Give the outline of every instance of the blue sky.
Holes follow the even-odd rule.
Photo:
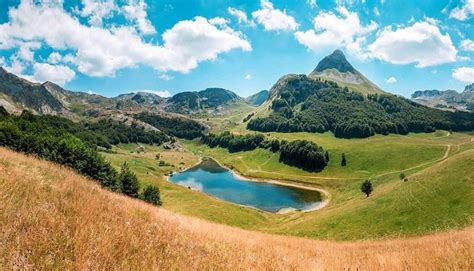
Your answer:
[[[36,1],[3,0],[0,6],[0,64],[12,72],[31,80],[41,82],[47,80],[58,83],[71,90],[90,91],[107,96],[142,90],[152,91],[164,95],[190,90],[199,90],[209,87],[223,87],[245,96],[270,87],[282,76],[289,73],[310,73],[321,59],[336,49],[342,49],[351,63],[371,80],[387,91],[406,96],[419,89],[462,89],[474,80],[474,0],[450,1],[437,0],[427,1],[363,0],[342,1],[302,0],[286,1],[276,0],[232,1],[216,0],[92,0]]]

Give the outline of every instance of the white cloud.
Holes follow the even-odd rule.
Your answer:
[[[242,24],[252,26],[252,27],[256,25],[255,24],[254,21],[249,19],[247,15],[244,11],[232,7],[228,7],[228,10],[229,14],[237,18],[239,24]]]
[[[293,17],[287,14],[285,9],[283,11],[274,8],[273,4],[268,0],[261,0],[260,5],[261,5],[259,10],[252,12],[252,15],[256,22],[263,25],[264,29],[268,31],[293,31],[297,29],[298,25]]]
[[[26,42],[38,42],[55,50],[70,49],[73,53],[64,57],[64,61],[74,66],[82,73],[92,76],[114,76],[116,71],[128,67],[135,67],[139,65],[148,65],[162,72],[170,71],[187,72],[197,67],[199,63],[203,61],[216,59],[219,54],[235,49],[241,49],[245,51],[251,51],[251,45],[240,32],[235,31],[226,24],[220,25],[213,24],[205,18],[197,17],[191,20],[180,21],[162,35],[163,45],[143,41],[133,26],[114,26],[107,29],[99,27],[91,27],[83,24],[59,5],[46,4],[42,2],[35,4],[27,0],[23,0],[17,8],[9,8],[9,22],[0,25],[0,49],[14,49]]]
[[[252,79],[252,75],[250,74],[246,74],[244,78],[246,80],[251,80]]]
[[[452,76],[456,79],[460,81],[471,83],[473,83],[474,81],[474,68],[472,67],[461,67],[456,69],[455,69],[452,74]]]
[[[113,12],[118,10],[118,7],[115,5],[114,0],[82,0],[83,8],[77,12],[80,16],[89,18],[89,24],[92,26],[101,27],[103,24],[103,19],[106,19],[112,17]]]
[[[466,51],[474,51],[474,41],[469,39],[465,39],[467,40],[462,40],[460,46],[460,48]]]
[[[164,98],[167,98],[172,96],[170,92],[166,90],[162,91],[158,90],[141,90],[139,91],[134,92],[136,93],[140,92],[151,93],[157,95]]]
[[[17,56],[13,55],[10,59],[10,65],[5,65],[4,68],[9,72],[22,77],[26,77],[23,75],[22,74],[26,67],[25,66],[23,62],[19,60]]]
[[[397,79],[396,78],[392,76],[392,77],[389,78],[384,81],[387,81],[385,82],[389,84],[393,84],[397,83]]]
[[[395,30],[390,27],[386,27],[383,31],[379,32],[376,39],[369,47],[372,57],[380,59],[393,64],[406,64],[415,63],[417,67],[427,67],[456,61],[457,51],[453,44],[449,34],[443,35],[437,26],[425,21],[415,23],[411,26],[407,27],[399,27]]]
[[[175,78],[167,74],[161,74],[160,73],[159,78],[166,81],[173,80],[171,79]]]
[[[147,6],[144,0],[138,0],[140,1],[133,0],[129,0],[127,5],[125,5],[122,9],[127,19],[137,24],[137,27],[140,32],[146,35],[156,33],[156,30],[151,23],[147,18]]]
[[[5,58],[4,57],[0,57],[0,66],[3,66],[5,62]]]
[[[474,0],[465,0],[462,6],[454,8],[450,13],[449,16],[451,18],[458,19],[456,20],[464,21],[470,18],[474,13]]]
[[[53,65],[46,63],[35,63],[33,66],[34,73],[33,74],[33,78],[37,81],[42,82],[46,81],[50,81],[62,86],[66,83],[74,79],[75,75],[75,72],[67,66],[59,65]]]
[[[17,56],[21,59],[25,61],[31,62],[34,61],[34,51],[32,51],[38,49],[42,46],[41,45],[39,42],[24,42],[19,45],[19,49],[17,53]]]
[[[345,7],[340,6],[336,9],[339,14],[335,14],[332,12],[321,12],[313,19],[314,28],[307,31],[299,31],[295,33],[295,37],[299,43],[314,51],[326,48],[345,47],[347,52],[361,58],[365,58],[367,57],[362,47],[366,40],[366,36],[377,28],[377,24],[373,21],[369,24],[365,26],[361,24],[358,14],[353,12],[348,11]]]
[[[317,6],[317,4],[316,0],[307,0],[307,3],[311,6],[309,7],[313,8]]]
[[[47,61],[52,64],[56,64],[62,61],[63,58],[62,55],[57,52],[52,52],[49,56]]]
[[[373,11],[375,16],[378,16],[376,17],[380,16],[380,12],[377,7],[374,7]]]

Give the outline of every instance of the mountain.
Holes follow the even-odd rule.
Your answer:
[[[278,80],[270,90],[268,105],[255,114],[247,124],[247,129],[265,132],[273,131],[284,132],[323,132],[330,131],[334,133],[336,137],[351,138],[362,138],[371,136],[375,134],[386,134],[390,133],[405,134],[412,132],[430,132],[436,129],[469,130],[474,129],[474,114],[463,112],[447,112],[423,106],[401,97],[381,91],[376,92],[363,88],[362,84],[358,90],[350,89],[346,84],[342,84],[337,80],[331,80],[314,76],[315,73],[325,72],[329,70],[359,78],[366,78],[356,72],[340,51],[336,51],[322,60],[310,75],[287,75]]]
[[[64,94],[59,87],[49,82],[41,84],[30,82],[8,72],[4,69],[0,67],[0,106],[2,106],[9,111],[14,112],[19,112],[26,108],[30,109],[36,113],[47,114],[56,114],[67,111],[61,99],[64,98]]]
[[[204,112],[214,112],[224,110],[226,106],[238,103],[245,103],[244,100],[232,91],[220,88],[208,88],[204,90],[195,92],[182,92],[175,95],[168,100],[165,108],[167,111],[186,114],[190,114]]]
[[[444,110],[460,110],[474,112],[474,83],[465,87],[464,91],[460,93],[454,90],[447,90],[443,91],[437,90],[431,90],[415,91],[411,96],[412,100],[416,102],[430,107],[437,108]]]
[[[269,91],[267,90],[263,90],[246,98],[245,99],[247,102],[248,103],[255,106],[259,106],[264,103],[267,99],[269,95]]]
[[[348,87],[349,90],[359,92],[363,94],[380,94],[385,92],[358,71],[350,64],[341,50],[335,50],[331,55],[327,56],[320,61],[315,69],[307,76],[312,79],[318,79],[334,81],[340,86],[344,87]]]
[[[152,93],[145,92],[129,93],[110,98],[90,93],[69,91],[51,82],[39,83],[34,83],[17,76],[0,67],[0,104],[11,113],[17,113],[27,109],[39,114],[65,115],[73,119],[83,115],[95,116],[125,113],[139,113],[145,111],[165,111],[184,114],[221,112],[226,110],[228,106],[234,106],[244,105],[248,106],[244,100],[232,91],[220,88],[210,88],[200,91],[179,93],[170,98],[164,98]]]

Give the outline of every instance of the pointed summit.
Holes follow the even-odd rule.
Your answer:
[[[331,55],[327,56],[320,61],[314,71],[317,72],[321,72],[328,69],[335,69],[339,71],[340,72],[354,72],[355,70],[353,66],[348,62],[345,56],[342,51],[338,49],[334,51]]]

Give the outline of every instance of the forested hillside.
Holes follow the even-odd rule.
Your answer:
[[[394,133],[399,134],[406,134],[410,132],[431,132],[437,129],[460,131],[470,130],[474,129],[474,114],[463,112],[446,112],[426,107],[397,96],[388,94],[370,94],[366,96],[356,92],[350,91],[346,88],[340,88],[336,83],[312,79],[302,75],[288,78],[276,84],[272,93],[274,99],[271,105],[272,112],[268,117],[252,119],[246,127],[251,130],[266,132],[270,131],[291,132],[305,131],[310,132],[321,132],[330,131],[334,133],[336,137],[351,138],[359,138],[368,137],[377,133],[382,134]]]

